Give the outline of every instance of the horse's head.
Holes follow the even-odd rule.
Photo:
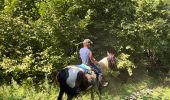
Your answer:
[[[115,54],[113,53],[107,52],[107,56],[108,66],[110,69],[115,69],[116,67],[116,63]]]
[[[107,52],[107,57],[105,57],[101,60],[99,62],[100,67],[102,71],[106,71],[116,69],[116,61],[114,53],[111,52]]]

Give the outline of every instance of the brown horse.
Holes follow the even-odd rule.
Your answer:
[[[83,69],[75,65],[71,65],[64,68],[58,73],[57,78],[60,86],[60,90],[58,98],[58,100],[62,100],[62,97],[65,92],[67,95],[67,100],[72,100],[73,98],[74,97],[82,91],[84,91],[90,89],[91,89],[91,94],[92,100],[94,100],[94,96],[93,93],[94,91],[98,94],[99,98],[100,99],[101,99],[100,92],[100,87],[98,78],[94,79],[93,78],[93,82],[88,80]],[[101,70],[104,75],[108,70],[115,68],[115,58],[113,54],[111,53],[107,53],[107,57],[105,57],[101,60],[99,62],[99,66],[98,66]]]

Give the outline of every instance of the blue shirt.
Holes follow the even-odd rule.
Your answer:
[[[89,55],[91,51],[89,50],[91,49],[85,48],[81,48],[79,52],[80,53],[80,57],[82,61],[82,63],[86,65],[90,65],[90,60]]]

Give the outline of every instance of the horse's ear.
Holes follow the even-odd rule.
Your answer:
[[[107,50],[107,56],[111,55],[110,54]]]

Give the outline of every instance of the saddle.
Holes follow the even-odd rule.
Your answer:
[[[84,65],[86,64],[83,64],[79,65],[80,68],[84,70],[86,78],[87,78],[89,82],[92,82],[95,78],[96,80],[96,75],[90,66]]]

